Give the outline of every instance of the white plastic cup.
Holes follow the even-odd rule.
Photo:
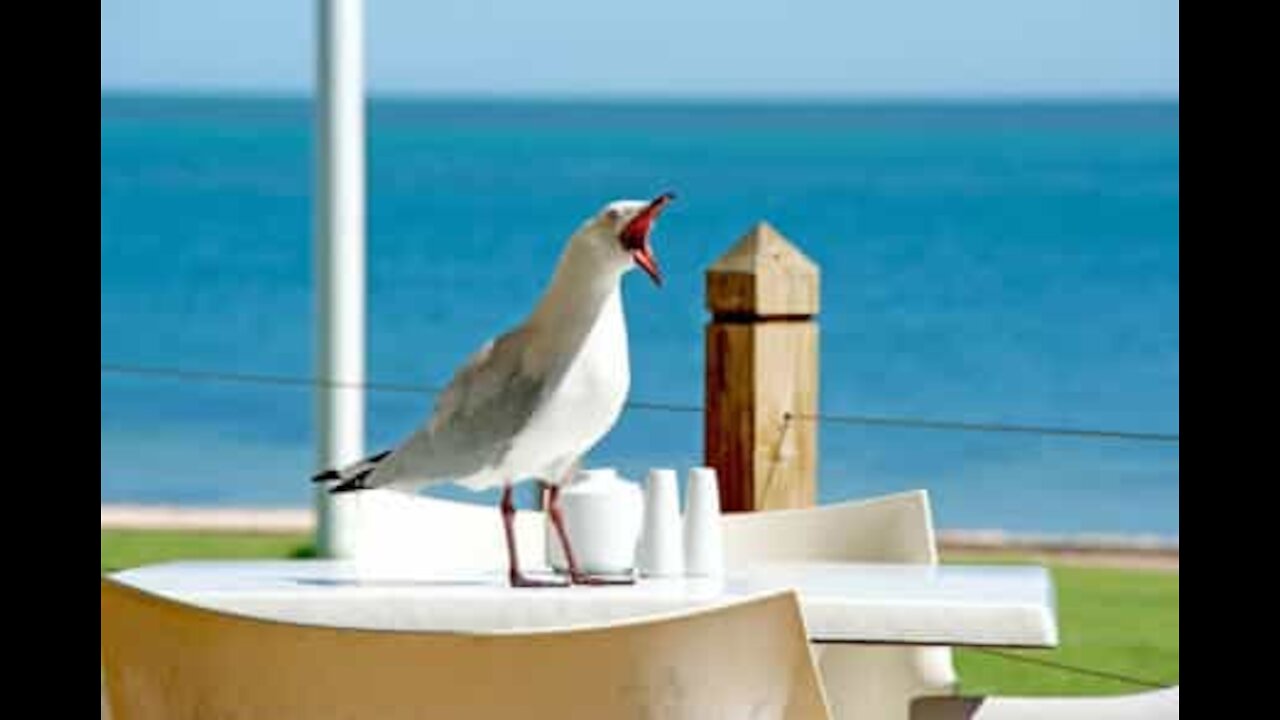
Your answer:
[[[684,555],[676,471],[670,469],[660,468],[649,470],[644,490],[644,510],[643,525],[637,557],[639,570],[645,577],[676,577],[682,575],[684,570]]]
[[[711,467],[695,467],[690,470],[686,491],[686,502],[684,524],[684,554],[686,574],[691,577],[721,577],[724,572],[723,543],[720,519],[720,507],[717,472]]]

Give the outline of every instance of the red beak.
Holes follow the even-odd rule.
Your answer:
[[[654,199],[624,227],[619,236],[624,248],[630,251],[635,262],[649,275],[656,285],[661,286],[663,280],[649,240],[649,236],[653,223],[664,207],[675,197],[674,193],[666,192]]]

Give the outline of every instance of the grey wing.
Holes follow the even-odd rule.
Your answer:
[[[524,367],[522,330],[515,330],[487,343],[459,370],[439,398],[429,424],[417,432],[382,464],[370,479],[370,487],[405,482],[425,482],[461,479],[497,465],[506,453],[515,437],[525,428],[549,386],[546,377],[528,373]]]

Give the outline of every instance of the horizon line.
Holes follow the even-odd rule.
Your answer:
[[[366,101],[534,102],[718,104],[739,103],[768,104],[917,104],[1088,104],[1092,103],[1131,104],[1180,104],[1179,93],[1147,92],[1106,92],[1087,94],[1050,93],[858,94],[705,93],[557,92],[483,92],[407,91],[366,91]],[[100,97],[215,99],[311,100],[315,94],[309,90],[252,88],[155,87],[100,87]]]

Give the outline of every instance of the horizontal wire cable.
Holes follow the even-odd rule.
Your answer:
[[[1048,667],[1064,671],[1106,679],[1152,689],[1165,689],[1173,686],[1172,684],[1162,683],[1110,671],[1099,670],[1021,654],[989,648],[969,647],[964,650],[989,655],[1009,660]]]
[[[810,414],[785,413],[784,418],[852,425],[892,427],[914,429],[1033,434],[1037,435],[1173,443],[1179,443],[1179,435],[1175,433],[1140,432],[1028,425],[828,413]],[[442,391],[443,387],[408,383],[375,382],[354,383],[320,378],[306,378],[267,374],[198,370],[168,367],[144,366],[102,362],[100,372],[125,375],[161,377],[170,379],[245,383],[280,386],[358,388],[382,392],[435,394]],[[683,413],[702,413],[702,406],[674,403],[636,400],[627,402],[626,407],[637,410]]]
[[[1179,439],[1179,434],[1090,429],[961,421],[956,421],[857,415],[821,414],[795,414],[796,419],[868,426],[886,426],[918,429],[1035,434],[1039,435],[1094,438],[1177,443]]]
[[[441,392],[443,387],[403,383],[369,382],[358,383],[319,378],[305,378],[278,375],[182,369],[176,368],[102,363],[101,372],[117,374],[158,377],[170,379],[208,381],[303,387],[314,387],[359,388],[385,392],[421,394],[431,394]]]

